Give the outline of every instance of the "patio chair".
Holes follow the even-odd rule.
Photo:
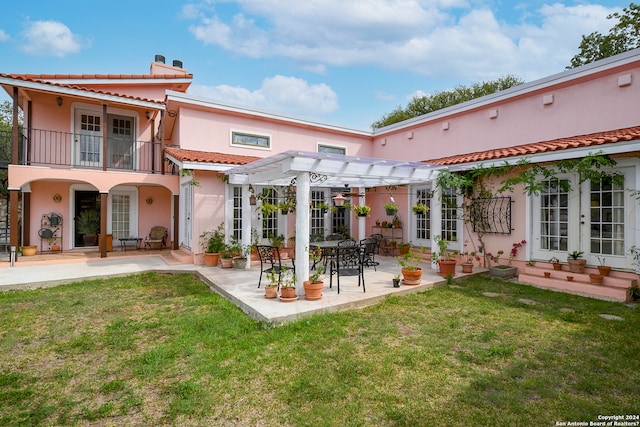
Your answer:
[[[151,228],[148,236],[144,239],[144,243],[145,249],[149,248],[153,245],[158,245],[162,248],[166,246],[166,242],[168,234],[167,228],[163,226],[155,226]]]
[[[283,265],[278,246],[258,245],[257,250],[260,260],[260,274],[258,288],[260,288],[263,273],[269,273],[273,270],[278,276],[278,288],[280,287],[282,272],[288,270],[292,270],[295,275],[295,259],[289,258],[292,262],[292,266]]]
[[[359,241],[363,254],[363,263],[365,267],[373,267],[375,272],[377,270],[376,268],[379,264],[379,262],[375,261],[375,253],[376,241],[371,238],[366,238]]]
[[[356,241],[352,238],[348,238],[350,239],[344,239],[338,242],[338,247],[345,247],[356,246]]]
[[[380,249],[381,243],[383,239],[383,235],[379,233],[374,233],[369,236],[369,238],[374,240],[375,242],[375,252],[376,254],[380,254]]]
[[[335,274],[337,278],[337,287],[338,295],[340,292],[340,276],[358,276],[358,287],[362,286],[364,292],[366,292],[364,276],[363,259],[363,252],[359,246],[348,246],[346,247],[336,247],[335,256],[331,259],[330,264],[329,277],[330,275],[330,289],[332,286],[333,275]]]

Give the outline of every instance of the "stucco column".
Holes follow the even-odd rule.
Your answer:
[[[171,246],[173,250],[179,250],[179,214],[180,210],[179,208],[180,204],[179,198],[180,198],[179,194],[174,194],[172,204],[173,202],[173,227],[172,246]]]
[[[241,214],[242,218],[242,232],[241,241],[243,248],[250,248],[251,242],[251,223],[251,216],[252,210],[249,201],[249,197],[250,193],[249,189],[249,185],[242,185],[242,210]],[[245,252],[245,254],[247,257],[247,261],[245,269],[249,269],[251,261],[251,251],[250,249]]]
[[[296,219],[295,259],[297,280],[296,283],[296,291],[297,295],[302,295],[304,290],[303,286],[303,282],[309,279],[309,237],[310,211],[309,207],[310,199],[310,177],[309,172],[298,172],[296,180],[296,196],[297,200]]]
[[[358,240],[363,240],[366,236],[366,217],[362,217],[358,216]],[[359,200],[359,205],[362,206],[366,204],[366,202],[365,189],[360,189]]]
[[[100,258],[104,258],[107,257],[107,211],[108,197],[108,193],[100,192],[100,203],[101,201],[100,210],[100,234],[103,238],[99,242],[99,246]]]
[[[440,187],[434,186],[438,179],[436,178],[432,180],[433,185],[432,189],[433,193],[431,200],[431,207],[428,213],[430,215],[431,225],[431,247],[432,255],[438,251],[438,246],[436,242],[436,236],[440,236],[442,232],[442,192]],[[431,262],[431,268],[434,270],[439,270],[436,257],[432,257]]]
[[[14,189],[10,189],[9,194],[10,230],[10,237],[9,241],[11,246],[15,246],[17,251],[19,244],[19,234],[20,230],[19,225],[19,191]],[[28,238],[22,242],[25,246],[29,243]],[[29,218],[25,218],[25,222],[29,221]]]

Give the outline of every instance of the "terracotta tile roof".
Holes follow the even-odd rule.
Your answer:
[[[118,80],[116,79],[127,80],[142,79],[146,80],[163,79],[176,79],[193,78],[193,74],[182,75],[184,74],[163,74],[159,75],[141,74],[14,74],[10,76],[22,77],[35,80],[84,80],[82,79],[90,80],[100,79],[107,80]]]
[[[113,92],[103,91],[76,85],[65,84],[57,83],[46,80],[46,75],[30,75],[8,74],[0,73],[0,77],[10,78],[27,82],[32,82],[63,88],[68,88],[98,94],[116,96],[133,100],[156,103],[158,103],[158,100],[151,99],[121,94]],[[146,76],[154,79],[157,76]]]
[[[237,155],[215,152],[207,152],[173,148],[167,148],[165,152],[180,161],[223,164],[234,165],[244,165],[260,159],[261,157]]]
[[[640,139],[640,126],[614,130],[552,140],[484,151],[445,157],[441,158],[426,160],[426,162],[439,165],[451,165],[494,160],[517,156],[531,155],[575,148],[592,147],[619,142],[635,140]]]

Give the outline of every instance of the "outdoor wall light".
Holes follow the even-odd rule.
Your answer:
[[[56,100],[58,106],[62,106],[63,101],[61,97],[59,95]]]
[[[250,206],[256,206],[257,202],[257,198],[254,193],[254,190],[251,184],[249,186],[249,192],[251,193],[249,197],[249,200]]]
[[[335,206],[339,207],[343,207],[346,200],[346,198],[340,193],[338,193],[333,199]]]

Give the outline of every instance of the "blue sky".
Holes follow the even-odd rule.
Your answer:
[[[145,2],[116,0],[90,4],[85,1],[30,0],[3,6],[0,16],[0,73],[102,73],[135,74],[147,73],[156,53],[164,55],[169,63],[178,58],[195,77],[189,93],[214,99],[317,121],[368,130],[371,123],[400,105],[405,105],[414,96],[511,74],[530,81],[563,71],[577,51],[582,35],[597,31],[606,34],[615,21],[605,19],[607,15],[628,6],[629,2],[602,0],[585,1],[491,0],[226,0]],[[3,91],[1,100],[9,99]]]

